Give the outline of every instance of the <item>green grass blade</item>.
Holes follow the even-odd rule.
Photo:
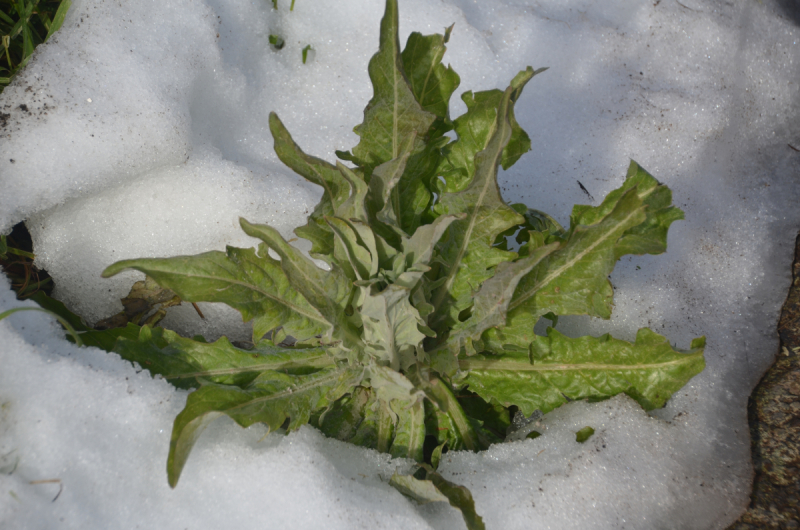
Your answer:
[[[60,316],[69,322],[72,327],[79,331],[87,331],[91,329],[80,317],[72,312],[61,302],[49,296],[43,292],[39,291],[28,298],[35,302],[45,309]]]
[[[55,313],[42,308],[28,307],[18,307],[0,313],[0,321],[9,316],[17,312],[24,311],[38,311],[47,314],[56,318],[59,322],[71,335],[76,345],[80,346],[84,346],[84,345],[79,335],[69,322],[66,319]]]
[[[64,21],[66,15],[68,11],[71,6],[71,0],[62,0],[62,1],[53,17],[53,19],[48,29],[48,32],[44,40],[47,41],[54,33],[60,29]]]

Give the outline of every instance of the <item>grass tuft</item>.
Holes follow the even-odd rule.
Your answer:
[[[66,14],[71,4],[70,0],[0,0],[0,67],[0,94],[11,81],[21,68],[26,65],[36,46],[48,40],[62,25]]]

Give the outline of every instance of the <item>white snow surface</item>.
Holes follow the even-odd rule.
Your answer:
[[[527,0],[400,0],[401,43],[412,30],[430,34],[456,23],[445,59],[462,76],[459,92],[502,87],[526,65],[551,67],[529,84],[517,106],[516,117],[532,138],[533,150],[499,178],[506,199],[549,212],[565,223],[573,203],[596,203],[621,183],[631,157],[671,188],[687,219],[672,226],[666,255],[623,258],[612,276],[616,307],[611,321],[564,317],[558,327],[567,334],[608,332],[631,341],[637,328],[649,326],[685,349],[693,336],[707,335],[707,369],[650,416],[624,395],[595,405],[576,401],[547,415],[538,439],[496,445],[482,454],[449,453],[440,469],[445,476],[470,488],[488,528],[725,528],[746,508],[752,476],[746,413],[747,396],[777,352],[776,319],[788,286],[794,238],[800,219],[797,182],[800,141],[800,15],[786,2]],[[273,151],[266,116],[274,109],[306,152],[332,161],[334,149],[349,149],[358,142],[352,131],[372,93],[365,65],[375,51],[383,2],[297,0],[292,13],[284,0],[275,12],[268,0],[168,0],[129,2],[74,0],[63,27],[0,97],[0,234],[25,219],[33,235],[38,264],[54,276],[57,297],[91,321],[116,313],[136,274],[102,280],[99,271],[118,259],[193,253],[255,244],[238,229],[238,217],[275,226],[287,237],[312,209],[321,192],[281,165]],[[408,463],[326,438],[312,428],[265,438],[261,425],[244,430],[223,418],[202,435],[175,490],[167,486],[165,468],[171,424],[188,395],[107,353],[66,343],[62,329],[40,312],[19,312],[0,322],[0,528],[78,528],[84,529],[268,527],[283,528],[464,528],[459,513],[442,503],[417,507],[386,484],[394,469],[408,470]],[[190,306],[179,308],[166,321],[182,332],[247,337],[248,328],[234,311],[203,306],[210,323],[202,325]],[[4,278],[0,280],[0,311],[33,303],[17,301]],[[575,442],[575,432],[588,424],[597,431],[584,445]],[[287,45],[278,52],[267,43],[270,33],[282,34]],[[305,65],[300,50],[309,43],[314,51]],[[453,116],[466,109],[454,96]]]

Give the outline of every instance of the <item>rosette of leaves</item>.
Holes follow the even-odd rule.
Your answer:
[[[195,388],[174,424],[168,462],[168,481],[174,488],[196,438],[209,422],[225,414],[244,427],[257,422],[290,431],[310,422],[332,437],[420,462],[416,476],[393,476],[392,485],[421,502],[445,500],[462,510],[469,528],[483,527],[468,491],[447,481],[435,471],[443,451],[479,450],[503,439],[513,406],[527,416],[538,410],[545,413],[572,399],[601,399],[625,392],[647,409],[657,408],[703,368],[703,338],[693,340],[689,353],[673,350],[666,338],[643,328],[632,343],[605,336],[569,338],[549,327],[546,337],[533,333],[539,318],[581,314],[609,319],[614,291],[607,277],[621,255],[665,252],[668,226],[683,213],[671,205],[671,192],[633,162],[624,184],[597,206],[575,206],[567,229],[542,212],[503,202],[497,182],[498,167],[509,168],[530,148],[530,139],[516,121],[513,108],[527,82],[542,70],[522,70],[505,89],[463,94],[468,112],[452,121],[448,113],[449,100],[459,83],[458,74],[441,62],[449,35],[412,34],[401,52],[396,0],[388,0],[381,26],[379,50],[368,65],[374,93],[356,130],[361,140],[350,152],[336,152],[343,162],[331,163],[303,153],[274,112],[269,123],[278,157],[298,174],[324,189],[321,201],[297,235],[312,242],[311,256],[328,264],[326,269],[290,244],[272,227],[240,220],[243,231],[262,242],[256,249],[235,248],[188,257],[124,260],[107,268],[104,277],[135,268],[188,302],[222,302],[240,311],[245,321],[253,320],[253,349],[237,349],[224,337],[213,343],[184,338],[166,330],[143,327],[137,340],[119,338],[114,351],[183,388]],[[520,247],[510,250],[510,238]]]

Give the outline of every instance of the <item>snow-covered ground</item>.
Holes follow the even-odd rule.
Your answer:
[[[402,43],[411,31],[438,32],[455,23],[446,59],[461,76],[460,91],[503,87],[524,66],[551,68],[530,83],[517,106],[517,119],[532,137],[534,149],[500,179],[506,199],[549,212],[565,223],[573,203],[596,203],[621,183],[631,157],[669,186],[687,219],[672,226],[666,255],[625,258],[614,272],[616,310],[612,320],[561,319],[559,330],[634,338],[636,328],[649,326],[685,349],[693,336],[707,335],[707,369],[650,417],[624,396],[598,404],[572,403],[546,416],[544,434],[538,439],[498,445],[481,454],[449,453],[442,474],[469,487],[489,528],[725,528],[748,504],[751,469],[745,406],[749,393],[777,352],[775,324],[788,284],[794,236],[800,223],[798,172],[800,141],[800,33],[795,12],[772,0],[741,2],[690,0],[400,0]],[[75,0],[61,31],[38,50],[27,68],[0,97],[0,182],[0,234],[27,219],[39,261],[55,278],[57,296],[92,321],[115,313],[135,274],[102,280],[98,272],[117,259],[185,254],[255,243],[238,230],[238,216],[277,227],[287,236],[314,205],[320,193],[281,165],[272,150],[266,115],[275,110],[305,151],[332,161],[334,149],[350,149],[358,139],[351,131],[371,95],[365,64],[375,51],[383,2],[300,0],[280,0],[277,13],[269,0],[166,0],[124,3]],[[0,527],[94,529],[263,527],[286,528],[463,528],[459,514],[445,505],[416,506],[385,483],[400,461],[325,438],[313,429],[263,439],[264,427],[242,430],[226,420],[217,421],[200,439],[175,490],[167,487],[165,466],[171,423],[187,396],[110,354],[71,346],[58,326],[42,313],[20,312],[0,322]],[[229,311],[204,307],[209,324],[200,324],[191,306],[178,309],[164,322],[184,331],[247,336],[247,328]],[[22,304],[0,278],[0,311]],[[575,443],[574,432],[589,424],[597,432],[586,444]],[[287,46],[277,52],[267,43],[270,33],[283,35]],[[300,50],[309,43],[314,51],[305,65]],[[466,108],[454,97],[454,116]]]

